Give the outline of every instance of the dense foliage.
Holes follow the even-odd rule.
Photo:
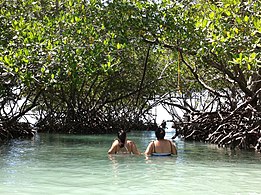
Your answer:
[[[122,1],[52,0],[20,0],[14,1],[2,0],[0,4],[0,37],[1,105],[0,112],[2,132],[11,132],[5,128],[16,123],[28,113],[33,111],[37,118],[37,126],[45,131],[73,133],[102,133],[111,132],[120,128],[131,129],[140,127],[147,120],[151,107],[162,104],[169,110],[178,129],[187,139],[210,140],[215,138],[208,135],[225,136],[231,132],[231,123],[235,133],[255,130],[250,144],[255,145],[260,135],[260,109],[261,67],[260,52],[261,22],[260,1],[250,0],[243,2],[238,0],[206,1],[179,0],[175,1],[140,1],[126,0]],[[175,112],[176,107],[192,120],[187,123]],[[239,118],[244,110],[249,110],[245,120]],[[224,130],[224,124],[228,124],[228,128]],[[201,123],[204,127],[196,125]],[[192,104],[188,103],[192,98]],[[211,113],[211,117],[205,113]],[[251,147],[247,143],[246,148]],[[217,141],[215,143],[224,144]]]

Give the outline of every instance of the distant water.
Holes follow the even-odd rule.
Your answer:
[[[147,159],[143,156],[121,155],[108,156],[107,152],[115,136],[113,135],[59,135],[41,134],[32,140],[14,140],[0,148],[0,195],[7,195],[85,195],[98,194],[96,195],[109,194],[126,195],[131,194],[136,195],[157,194],[161,195],[176,194],[196,194],[221,195],[225,194],[244,195],[246,194],[253,195],[261,194],[261,155],[251,151],[234,151],[218,148],[214,145],[194,142],[185,142],[179,139],[175,140],[178,147],[178,156],[170,157],[151,157]],[[149,132],[134,132],[128,133],[128,138],[135,141],[139,149],[143,152],[150,140],[154,139],[154,132]],[[174,132],[168,129],[166,137],[171,138]]]

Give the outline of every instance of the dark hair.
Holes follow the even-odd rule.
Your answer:
[[[160,128],[156,129],[155,133],[156,137],[158,140],[163,139],[164,139],[165,135],[165,130],[163,128]]]
[[[120,148],[123,148],[126,140],[126,132],[124,130],[120,130],[118,133],[118,139]]]

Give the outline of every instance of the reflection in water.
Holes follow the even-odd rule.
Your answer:
[[[119,174],[119,169],[118,171],[119,167],[119,164],[117,160],[116,155],[108,155],[109,160],[111,160],[112,164],[112,170],[114,174],[114,175],[116,178]]]
[[[40,134],[37,139],[31,140],[15,140],[1,147],[0,160],[0,194],[8,195],[19,194],[52,194],[56,195],[63,194],[136,194],[236,194],[256,194],[260,193],[261,158],[259,154],[252,151],[232,151],[227,149],[219,148],[215,145],[211,145],[197,142],[186,142],[178,138],[175,140],[178,150],[178,155],[170,157],[150,157],[146,159],[144,155],[107,155],[108,148],[115,137],[114,135],[93,135],[87,136],[65,135],[50,135]],[[149,141],[155,139],[154,132],[129,132],[128,137],[136,142],[139,149],[143,152],[146,148]],[[173,132],[168,132],[167,137],[171,137]]]

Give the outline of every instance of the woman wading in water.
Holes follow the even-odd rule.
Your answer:
[[[164,139],[165,135],[165,130],[162,128],[158,128],[155,132],[155,133],[157,140],[155,141],[150,142],[145,152],[145,155],[150,156],[171,156],[172,154],[176,155],[177,153],[177,151],[176,147],[170,140]]]
[[[126,154],[135,154],[139,155],[140,153],[137,148],[135,143],[133,141],[129,140],[126,139],[126,132],[122,130],[118,132],[118,139],[117,139],[113,142],[111,147],[108,152],[108,154],[117,154],[121,153]]]

